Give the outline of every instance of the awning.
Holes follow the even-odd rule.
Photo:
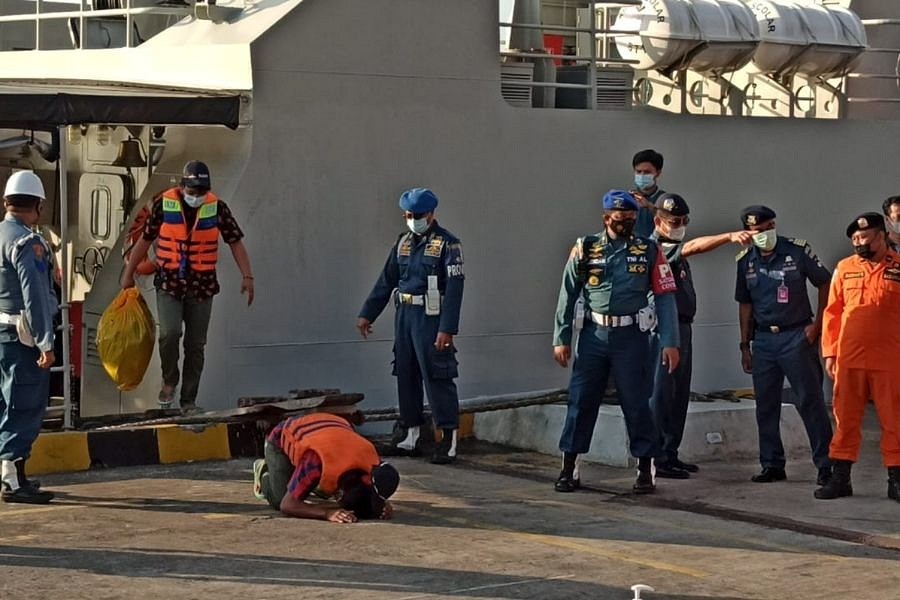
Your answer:
[[[240,122],[241,95],[236,93],[206,96],[141,89],[80,90],[60,92],[58,86],[54,89],[42,89],[37,86],[24,88],[0,85],[0,128],[49,129],[61,125],[98,123],[113,124],[208,125],[223,125],[235,130]]]

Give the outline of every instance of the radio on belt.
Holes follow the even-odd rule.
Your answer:
[[[438,279],[437,275],[429,275],[427,278],[427,290],[425,296],[425,314],[431,316],[439,315],[441,302],[440,293],[438,287]]]

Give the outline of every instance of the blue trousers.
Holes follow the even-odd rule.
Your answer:
[[[437,350],[434,346],[439,326],[440,316],[426,316],[423,306],[398,304],[396,312],[393,373],[397,377],[400,421],[401,425],[407,427],[418,426],[424,424],[423,407],[423,386],[429,402],[435,427],[442,429],[457,429],[459,424],[459,405],[457,389],[453,379],[458,376],[458,365],[455,348]]]
[[[692,369],[692,327],[690,323],[679,323],[680,344],[679,348],[680,360],[677,368],[672,374],[668,374],[668,368],[662,365],[661,347],[658,335],[651,335],[651,370],[654,374],[654,385],[650,403],[652,412],[661,437],[661,452],[658,457],[660,461],[666,462],[678,459],[678,450],[682,441],[689,404]]]
[[[818,468],[830,465],[828,453],[832,435],[832,427],[825,404],[823,390],[823,371],[815,345],[809,345],[802,327],[777,334],[766,332],[757,332],[753,345],[752,366],[752,376],[756,402],[756,415],[759,434],[760,462],[763,467],[785,468],[785,455],[780,433],[780,422],[783,386],[786,377],[797,400],[796,406],[805,426],[811,447],[813,461]]]
[[[650,385],[648,334],[640,331],[636,325],[616,328],[601,327],[588,320],[580,334],[569,388],[567,416],[559,444],[560,451],[579,454],[588,453],[599,410],[610,373],[614,376],[629,438],[631,455],[638,458],[653,458],[659,454],[658,433],[649,407]]]
[[[40,353],[36,348],[26,346],[18,342],[14,331],[4,328],[0,333],[0,459],[7,460],[27,459],[30,455],[32,445],[39,434],[48,403],[50,374],[49,370],[39,368],[37,363]]]

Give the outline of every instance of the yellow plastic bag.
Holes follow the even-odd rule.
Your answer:
[[[121,291],[103,313],[99,322],[96,340],[98,352],[104,368],[109,376],[116,384],[120,391],[131,391],[140,384],[149,364],[155,344],[155,327],[152,315],[145,301],[135,286]]]

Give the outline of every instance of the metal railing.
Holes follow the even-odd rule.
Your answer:
[[[845,77],[849,79],[878,79],[893,80],[897,81],[898,95],[894,97],[866,96],[846,96],[847,103],[865,104],[893,104],[900,103],[900,48],[868,48],[865,53],[873,53],[892,54],[897,56],[893,74],[887,73],[850,73]],[[894,18],[879,18],[877,19],[861,19],[862,24],[867,27],[900,26],[900,19]]]
[[[589,108],[597,109],[597,92],[604,89],[635,92],[635,87],[625,88],[618,86],[600,85],[597,80],[598,66],[602,65],[613,66],[630,66],[638,61],[609,56],[608,39],[622,35],[633,35],[638,32],[618,30],[609,27],[609,8],[641,5],[642,0],[590,1],[588,7],[591,16],[590,26],[584,27],[513,22],[499,22],[501,28],[535,30],[547,33],[585,33],[590,35],[590,51],[588,55],[573,55],[556,53],[551,51],[537,52],[532,49],[522,51],[508,50],[499,53],[502,58],[510,58],[538,60],[543,59],[573,63],[586,63],[588,67],[588,80],[587,84],[543,81],[515,81],[516,85],[533,88],[545,88],[583,90],[589,93]],[[601,28],[597,26],[597,13],[602,13],[604,22]],[[597,40],[603,40],[601,53],[597,52]]]

